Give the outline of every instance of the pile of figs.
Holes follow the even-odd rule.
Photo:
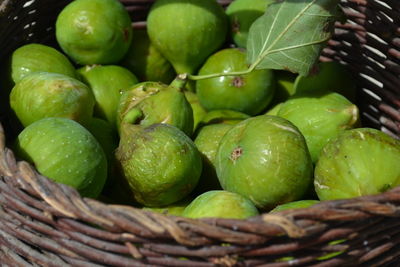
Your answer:
[[[109,203],[122,203],[157,212],[194,218],[215,217],[244,219],[264,212],[311,206],[321,200],[341,199],[380,193],[400,185],[400,141],[378,130],[361,127],[358,108],[354,103],[356,91],[352,76],[345,66],[334,62],[317,63],[309,75],[303,76],[281,70],[260,69],[244,74],[191,80],[189,76],[240,71],[246,69],[246,40],[250,26],[275,1],[267,0],[234,0],[225,10],[214,0],[156,0],[148,14],[146,29],[132,28],[131,17],[118,0],[75,0],[65,7],[58,16],[55,26],[58,49],[38,43],[25,44],[13,52],[8,63],[9,106],[23,128],[12,144],[18,157],[33,164],[40,173],[55,181],[75,187],[82,196],[98,198]]]

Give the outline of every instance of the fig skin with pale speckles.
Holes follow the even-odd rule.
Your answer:
[[[173,126],[164,123],[154,124],[148,127],[144,127],[139,125],[133,125],[125,123],[121,125],[121,138],[119,146],[116,152],[116,157],[123,175],[128,183],[136,201],[148,207],[157,207],[169,205],[182,199],[189,195],[198,183],[202,168],[202,160],[200,154],[192,140],[180,130]]]
[[[25,127],[38,120],[48,117],[61,117],[74,120],[84,125],[92,116],[95,102],[93,94],[89,88],[81,82],[72,78],[61,74],[42,72],[36,72],[25,77],[17,84],[13,88],[10,95],[10,104],[12,109]]]
[[[204,218],[208,217],[221,218],[244,219],[249,217],[256,216],[259,214],[257,209],[252,202],[248,199],[238,194],[226,191],[220,190],[212,190],[204,193],[195,198],[184,210],[182,216],[192,218]]]
[[[81,195],[88,197],[97,197],[102,190],[106,180],[107,172],[107,162],[105,154],[103,150],[98,142],[91,133],[78,123],[72,120],[64,118],[44,118],[26,127],[18,136],[16,143],[16,152],[18,156],[32,163],[41,174],[57,182],[71,186],[77,189]]]
[[[345,131],[336,138],[332,140],[323,148],[320,158],[315,167],[315,177],[314,184],[316,192],[320,200],[344,199],[381,193],[400,185],[400,141],[395,139],[384,133],[375,129],[367,128],[359,128]]]
[[[76,63],[81,65],[92,64],[115,64],[124,57],[132,41],[132,31],[131,20],[128,12],[120,2],[116,0],[75,0],[66,6],[57,17],[56,26],[56,38],[63,51]]]
[[[312,185],[312,164],[309,152],[304,137],[294,125],[287,120],[275,116],[261,115],[244,120],[236,125],[223,136],[218,149],[215,163],[218,177],[223,189],[240,194],[248,198],[259,208],[263,210],[269,210],[277,205],[301,199]]]
[[[237,111],[251,115],[256,115],[266,108],[271,101],[275,91],[275,82],[274,73],[272,70],[265,69],[261,70],[255,70],[250,73],[245,75],[227,76],[223,76],[216,78],[212,78],[196,81],[196,91],[201,104],[207,110],[228,109]],[[206,75],[218,73],[241,71],[247,70],[248,66],[246,60],[246,54],[244,50],[233,48],[227,48],[216,53],[210,56],[200,70],[198,75]]]

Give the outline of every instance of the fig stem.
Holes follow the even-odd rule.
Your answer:
[[[221,73],[217,73],[205,75],[194,75],[188,74],[188,79],[193,80],[200,80],[214,78],[225,76],[232,76],[245,75],[250,73],[253,71],[254,67],[250,67],[249,69],[243,71],[229,72]]]
[[[184,73],[183,74],[179,74],[171,83],[170,86],[175,87],[181,90],[184,88],[188,80],[188,74]]]

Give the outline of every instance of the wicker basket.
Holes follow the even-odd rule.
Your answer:
[[[75,190],[53,182],[41,176],[28,163],[16,161],[12,151],[6,147],[4,132],[0,130],[0,266],[139,266],[143,265],[172,266],[312,266],[400,266],[400,187],[380,195],[346,200],[323,202],[310,208],[263,215],[247,220],[209,219],[195,220],[152,213],[126,206],[108,205],[91,199],[81,198]],[[321,59],[339,61],[352,69],[358,84],[357,103],[361,109],[364,125],[377,128],[396,137],[400,135],[400,0],[343,0],[342,6],[348,19],[346,24],[337,24],[336,34],[324,51]],[[26,43],[37,42],[55,45],[53,27],[57,13],[70,1],[62,0],[1,0],[0,5],[0,63],[4,61],[13,50]],[[152,0],[123,0],[137,25],[144,20]],[[13,119],[3,111],[2,122],[8,139],[15,135]]]

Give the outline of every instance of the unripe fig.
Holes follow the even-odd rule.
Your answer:
[[[226,191],[220,190],[216,190],[212,191],[209,191],[200,195],[196,198],[187,206],[183,212],[182,216],[192,218],[202,218],[211,217],[224,218],[241,219],[245,219],[249,217],[256,216],[259,214],[257,209],[251,201],[244,197],[238,194]]]
[[[97,141],[90,132],[76,122],[65,118],[44,118],[28,126],[18,135],[16,147],[16,152],[18,156],[34,164],[37,170],[42,174],[57,182],[69,185],[77,189],[83,196],[92,197],[97,197],[101,192],[106,180],[107,170],[107,161],[104,152]]]
[[[312,183],[312,163],[304,137],[294,125],[285,119],[274,116],[262,115],[247,119],[237,124],[225,134],[220,143],[216,158],[216,168],[218,177],[223,189],[240,194],[248,198],[260,209],[267,210],[284,203],[300,199],[307,191]]]
[[[274,97],[272,101],[272,103],[278,103],[286,101],[287,99],[296,93],[294,85],[295,80],[297,76],[294,74],[288,71],[276,70],[274,70],[274,72],[276,80],[276,92]]]
[[[317,64],[311,73],[307,76],[303,76],[299,75],[296,79],[294,85],[294,90],[297,92],[317,91],[324,90],[328,90],[339,93],[344,96],[351,101],[355,101],[356,95],[356,85],[354,81],[354,78],[351,73],[347,68],[347,67],[335,61],[330,62],[321,62]]]
[[[359,114],[357,106],[353,104],[340,94],[328,91],[316,91],[314,92],[308,92],[298,93],[281,105],[277,115],[288,120],[298,127],[306,139],[308,148],[314,163],[317,161],[320,152],[326,143],[331,139],[335,137],[343,130],[354,128],[359,120]]]
[[[233,40],[238,47],[246,48],[247,42],[248,32],[251,26],[256,19],[264,14],[266,10],[268,5],[274,2],[273,0],[233,0],[229,5],[226,10],[226,14],[228,15],[231,29],[231,33]]]
[[[339,136],[329,142],[323,149],[315,169],[315,178],[314,183],[316,192],[320,200],[342,199],[381,193],[400,185],[400,141],[395,139],[384,133],[375,129],[367,128],[359,128],[342,132]]]
[[[158,207],[171,204],[180,200],[189,195],[196,185],[201,173],[202,163],[200,154],[192,141],[181,131],[176,127],[166,124],[154,124],[145,128],[141,126],[126,124],[122,124],[120,144],[116,153],[116,157],[119,162],[124,176],[129,184],[135,199],[140,203],[149,207]]]
[[[87,84],[91,89],[94,95],[96,101],[93,115],[106,120],[114,127],[116,127],[116,119],[117,111],[120,99],[122,93],[130,88],[135,84],[139,82],[135,75],[125,68],[119,66],[109,65],[107,66],[93,65],[84,67],[78,70],[81,80]]]
[[[207,112],[201,105],[198,98],[197,94],[193,92],[189,91],[185,91],[184,93],[187,100],[191,106],[193,113],[193,131],[195,131],[197,129],[198,125],[206,114],[207,114]]]
[[[74,78],[76,78],[75,68],[73,66],[66,56],[65,56],[54,48],[40,44],[32,43],[20,47],[13,52],[11,60],[11,74],[13,82],[17,83],[22,80],[26,76],[35,72],[42,72],[57,73],[65,75]]]
[[[154,46],[149,39],[146,29],[133,29],[134,40],[130,47],[121,64],[137,75],[140,81],[149,81],[160,82],[168,84],[175,78],[176,74],[171,64],[167,60]]]
[[[216,174],[215,165],[215,158],[219,144],[225,133],[231,129],[236,124],[245,119],[249,118],[249,116],[239,112],[227,110],[215,110],[206,114],[200,124],[201,126],[197,132],[194,142],[202,155],[203,159],[203,168],[201,178],[195,191],[203,193],[203,192],[213,190],[219,190],[221,187]]]
[[[147,28],[150,39],[153,44],[171,63],[178,74],[185,73],[194,73],[206,59],[209,55],[215,51],[224,43],[227,32],[228,21],[223,9],[215,0],[157,0],[152,7],[147,18]]]
[[[255,115],[262,111],[270,102],[273,96],[275,89],[275,82],[272,70],[255,70],[249,74],[237,76],[223,76],[215,78],[200,80],[196,82],[196,89],[200,102],[207,110],[224,109],[229,109],[245,113],[251,115]],[[236,71],[242,71],[248,68],[246,61],[246,55],[244,51],[234,48],[229,48],[220,51],[210,56],[200,70],[198,75],[203,75]]]
[[[10,96],[10,104],[18,118],[25,127],[34,122],[46,117],[62,117],[71,119],[83,124],[92,116],[94,104],[94,98],[92,92],[86,85],[79,81],[70,77],[61,74],[41,72],[35,72],[22,79],[12,90]]]
[[[183,212],[188,205],[190,204],[193,199],[191,197],[187,197],[187,198],[177,202],[164,207],[144,207],[141,209],[145,210],[165,214],[177,216],[182,216]]]
[[[272,212],[276,212],[291,209],[296,209],[307,208],[311,206],[320,202],[321,201],[315,200],[298,200],[300,201],[295,201],[291,202],[276,206],[273,210],[269,211]]]
[[[121,60],[126,53],[132,41],[132,29],[130,16],[122,4],[116,0],[75,0],[66,6],[58,16],[56,23],[56,38],[63,51],[77,63],[82,65],[99,64],[113,64]]]
[[[156,123],[165,123],[175,126],[190,136],[193,131],[193,112],[191,106],[187,101],[184,94],[181,89],[172,85],[168,86],[164,84],[155,82],[146,82],[135,85],[127,91],[122,94],[118,108],[117,119],[117,124],[119,128],[121,124],[125,123],[141,125],[141,126],[146,127]]]

